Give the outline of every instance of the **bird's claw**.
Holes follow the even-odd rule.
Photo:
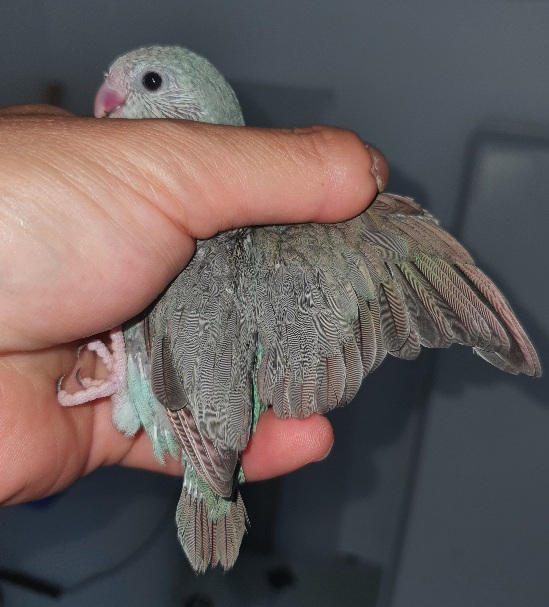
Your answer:
[[[109,373],[108,379],[96,379],[89,377],[81,377],[81,367],[76,371],[75,376],[76,382],[84,389],[71,393],[61,388],[65,375],[61,376],[57,382],[57,400],[63,406],[75,406],[101,398],[115,395],[119,392],[125,390],[126,370],[126,359],[123,336],[121,326],[110,331],[112,353],[105,343],[99,340],[95,340],[85,345],[89,350],[94,351],[104,363]],[[80,346],[78,352],[79,354],[84,346]]]

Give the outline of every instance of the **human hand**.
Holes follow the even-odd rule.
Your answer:
[[[102,120],[74,117],[48,106],[20,106],[0,111],[0,161],[4,174],[0,190],[0,234],[4,245],[0,251],[0,322],[2,329],[0,340],[0,503],[17,503],[54,493],[101,465],[117,463],[179,474],[182,466],[175,459],[162,467],[155,461],[149,439],[141,433],[134,437],[124,436],[112,427],[110,400],[104,399],[69,409],[58,406],[55,391],[56,380],[74,364],[77,342],[119,324],[143,310],[185,266],[194,252],[194,239],[210,237],[220,231],[244,225],[317,221],[339,221],[360,213],[387,181],[387,167],[382,157],[349,132],[332,129],[281,131],[220,126],[167,120]],[[263,415],[241,461],[248,481],[279,475],[326,456],[333,441],[330,423],[318,414],[303,420],[277,420],[270,410]],[[377,182],[370,171],[373,156],[377,165]]]

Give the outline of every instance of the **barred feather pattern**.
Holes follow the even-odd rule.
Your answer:
[[[209,567],[221,566],[226,570],[232,568],[238,556],[240,544],[249,524],[247,513],[240,493],[237,489],[230,500],[216,494],[208,483],[201,478],[189,463],[186,467],[183,488],[176,512],[176,520],[178,537],[186,555],[192,558],[191,563],[196,573],[202,573]]]
[[[355,219],[335,225],[308,225],[259,228],[253,231],[255,263],[258,269],[257,304],[258,337],[264,354],[258,370],[258,392],[261,400],[271,406],[280,417],[305,417],[316,411],[325,412],[352,399],[364,377],[378,366],[387,354],[404,359],[417,358],[421,346],[443,348],[455,343],[472,346],[478,354],[502,370],[536,376],[541,372],[539,361],[531,344],[501,293],[477,267],[465,249],[438,225],[437,221],[410,198],[381,193],[369,208]]]
[[[195,255],[183,273],[179,275],[153,309],[147,319],[151,367],[151,385],[156,398],[166,409],[175,435],[184,453],[185,477],[176,517],[179,538],[190,563],[196,571],[202,572],[209,566],[221,565],[225,569],[231,568],[237,557],[242,538],[248,526],[248,519],[242,499],[236,485],[240,470],[239,459],[247,444],[254,419],[252,371],[256,354],[257,339],[254,326],[253,283],[249,281],[250,239],[242,231],[224,233],[211,240],[198,242]]]
[[[534,349],[501,293],[474,263],[463,247],[439,226],[434,218],[409,198],[382,193],[366,211],[354,219],[335,225],[312,224],[251,228],[223,233],[212,239],[199,242],[197,253],[185,271],[177,277],[148,318],[151,336],[151,383],[157,399],[167,408],[172,425],[189,463],[200,482],[191,493],[186,480],[178,510],[179,536],[194,568],[201,571],[208,564],[232,565],[248,520],[236,486],[240,454],[248,442],[252,422],[254,382],[260,404],[272,407],[278,417],[303,417],[349,403],[365,378],[389,355],[405,359],[417,358],[422,346],[444,348],[456,343],[473,347],[485,360],[508,372],[539,376],[541,369]]]
[[[348,403],[354,397],[364,377],[376,369],[388,354],[405,360],[417,357],[422,347],[445,348],[455,343],[471,346],[484,359],[506,372],[539,376],[541,371],[536,352],[504,298],[492,282],[477,268],[466,250],[411,198],[381,193],[367,210],[352,220],[332,225],[267,226],[230,231],[199,243],[191,263],[173,282],[144,321],[152,392],[137,389],[143,410],[159,401],[164,407],[186,464],[184,484],[177,512],[178,535],[191,564],[198,572],[219,564],[227,569],[233,564],[249,520],[236,486],[241,476],[239,461],[261,409],[271,406],[278,417],[303,417]],[[128,118],[178,117],[222,124],[243,125],[243,117],[235,94],[219,72],[207,61],[184,48],[155,46],[139,49],[117,59],[106,76],[106,84],[124,97],[124,103],[105,115]],[[141,344],[137,353],[128,352],[135,378],[149,372]],[[159,73],[164,84],[159,90],[147,91],[142,76],[151,70]],[[129,428],[145,416],[131,412],[122,421]],[[130,348],[142,340],[129,339]]]

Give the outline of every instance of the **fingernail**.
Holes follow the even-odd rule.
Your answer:
[[[372,162],[370,171],[376,181],[377,187],[380,192],[384,190],[387,184],[389,172],[388,165],[382,153],[373,146],[365,143],[365,146],[370,154]]]

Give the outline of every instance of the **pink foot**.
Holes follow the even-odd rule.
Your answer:
[[[64,377],[59,380],[57,396],[59,404],[63,406],[70,406],[79,405],[102,397],[113,396],[117,400],[121,398],[121,393],[125,392],[126,384],[126,356],[122,329],[120,326],[111,330],[110,334],[112,345],[112,353],[102,341],[96,340],[85,345],[88,349],[96,352],[104,363],[109,373],[108,379],[79,378],[77,373],[77,379],[84,389],[70,394],[65,389],[59,389]]]

